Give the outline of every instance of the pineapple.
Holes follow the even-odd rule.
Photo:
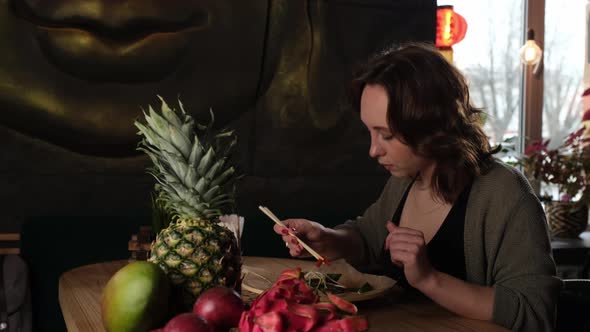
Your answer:
[[[152,245],[149,261],[157,264],[165,271],[185,306],[191,306],[200,293],[209,288],[216,286],[239,288],[241,269],[241,256],[236,237],[230,230],[219,224],[219,216],[234,205],[234,186],[236,178],[234,167],[226,164],[230,151],[237,142],[232,131],[223,131],[214,135],[211,129],[214,115],[211,111],[211,122],[207,125],[197,124],[185,110],[179,100],[179,109],[171,109],[160,96],[161,108],[158,113],[150,105],[148,114],[144,113],[146,123],[134,122],[143,138],[138,148],[148,154],[154,165],[149,171],[157,181],[155,188],[158,204],[166,210],[161,215],[172,215],[173,219],[168,226],[160,231]]]

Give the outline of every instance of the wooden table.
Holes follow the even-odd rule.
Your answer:
[[[508,330],[488,322],[468,319],[456,316],[430,301],[421,297],[404,295],[399,289],[395,288],[388,295],[380,298],[358,303],[359,313],[368,316],[370,331],[436,332],[450,332],[454,331],[469,332],[504,332]],[[100,309],[100,298],[102,290],[112,275],[127,263],[127,261],[115,261],[84,266],[68,271],[62,275],[59,282],[59,300],[62,312],[69,332],[105,331],[102,323]],[[276,264],[280,259],[267,258],[269,262],[269,269],[276,268],[281,268],[285,265]],[[247,301],[257,295],[244,291],[242,295]],[[244,264],[248,263],[248,257],[244,257]]]

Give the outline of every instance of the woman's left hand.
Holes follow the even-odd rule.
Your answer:
[[[421,289],[434,275],[435,270],[430,263],[427,253],[427,249],[423,233],[420,231],[409,228],[396,226],[393,222],[387,222],[387,228],[389,232],[385,242],[385,249],[389,251],[392,262],[403,267],[406,278],[409,284],[414,288]]]

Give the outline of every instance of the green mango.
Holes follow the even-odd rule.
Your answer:
[[[104,288],[101,301],[102,317],[104,326],[108,332],[144,332],[162,326],[168,314],[168,300],[170,288],[168,279],[162,269],[155,264],[143,261],[136,261],[127,265],[115,273]]]

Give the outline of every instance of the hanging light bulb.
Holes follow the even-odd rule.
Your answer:
[[[534,29],[529,29],[527,33],[527,40],[525,44],[520,48],[520,54],[522,62],[527,65],[535,65],[533,73],[536,73],[540,62],[542,57],[542,50],[537,44],[534,39]]]

